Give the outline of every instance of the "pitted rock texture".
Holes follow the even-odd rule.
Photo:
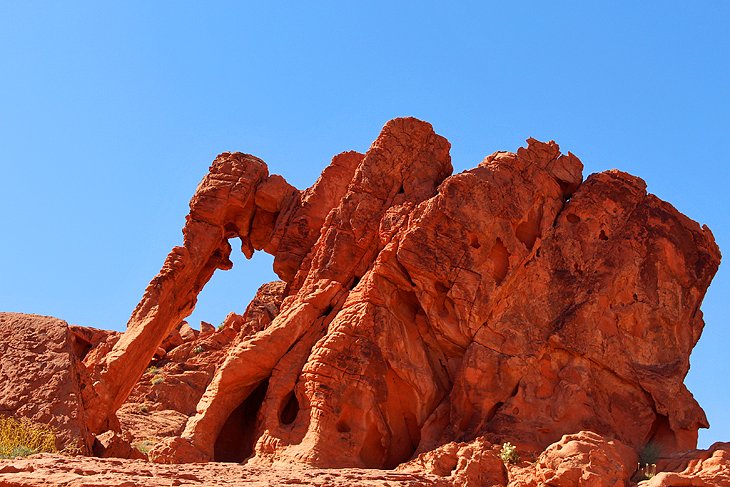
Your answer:
[[[711,232],[649,193],[642,179],[614,170],[582,178],[582,164],[573,154],[561,154],[557,144],[529,140],[526,148],[491,155],[473,169],[452,176],[448,142],[416,118],[391,120],[365,155],[351,152],[336,156],[313,187],[299,192],[279,176],[269,176],[264,162],[250,155],[225,153],[218,157],[193,197],[181,247],[175,247],[130,319],[127,331],[95,367],[94,395],[86,396],[93,431],[105,430],[154,355],[167,337],[192,310],[198,293],[216,269],[231,268],[229,239],[236,237],[247,257],[260,248],[275,256],[274,268],[283,280],[280,304],[264,326],[243,328],[235,314],[225,321],[238,332],[194,408],[189,402],[181,413],[191,414],[179,438],[161,443],[150,454],[161,461],[210,460],[241,461],[249,457],[330,467],[391,468],[452,441],[470,441],[479,436],[496,445],[508,440],[524,451],[539,452],[565,435],[585,430],[614,439],[636,450],[651,442],[667,453],[695,448],[698,428],[708,426],[704,413],[683,384],[691,351],[704,327],[700,304],[721,259]]]
[[[412,460],[399,466],[397,470],[405,472],[424,472],[444,478],[452,484],[464,487],[503,486],[507,484],[509,476],[507,467],[499,455],[499,448],[488,443],[482,436],[469,443],[449,442],[433,450],[421,454]]]
[[[646,482],[642,483],[642,487],[668,487],[699,486],[703,487],[718,486],[726,487],[730,486],[730,443],[719,442],[714,444],[707,450],[698,450],[672,455],[657,462],[657,474]]]
[[[635,455],[647,444],[655,445],[664,457],[696,448],[697,430],[708,425],[705,415],[683,383],[692,350],[704,328],[700,304],[721,260],[711,232],[647,192],[643,180],[614,169],[583,178],[581,161],[571,153],[562,154],[556,143],[531,140],[516,152],[496,152],[472,169],[453,176],[448,142],[427,123],[409,117],[390,121],[366,153],[346,152],[335,157],[312,188],[298,191],[251,154],[223,153],[216,159],[191,200],[182,246],[174,248],[144,294],[121,335],[76,330],[73,351],[79,358],[86,426],[95,433],[121,429],[122,437],[105,432],[109,452],[123,450],[119,441],[154,439],[148,458],[159,463],[220,461],[267,465],[293,464],[331,468],[400,469],[402,473],[424,471],[448,485],[624,485],[635,473]],[[244,314],[230,313],[219,330],[207,323],[198,333],[183,322],[195,306],[197,296],[216,270],[230,269],[231,238],[248,258],[259,249],[274,255],[274,270],[283,281],[264,285]],[[724,449],[681,475],[724,475]],[[523,465],[504,465],[499,457],[500,445],[509,440],[523,455]]]
[[[558,487],[623,487],[634,472],[637,458],[636,452],[617,441],[609,441],[592,432],[581,432],[573,435],[566,435],[558,442],[548,447],[540,456],[535,464],[534,478],[538,485],[548,485]]]

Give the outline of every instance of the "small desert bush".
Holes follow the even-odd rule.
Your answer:
[[[156,375],[159,373],[160,369],[156,366],[151,366],[147,368],[146,371],[147,374]]]
[[[660,455],[660,450],[657,444],[652,442],[648,442],[639,452],[639,462],[644,465],[653,464],[659,459]]]
[[[165,381],[165,377],[162,375],[156,375],[150,380],[150,384],[152,385],[156,385],[161,383]]]
[[[204,347],[200,345],[197,345],[193,350],[193,351],[195,354],[199,354],[205,351]]]
[[[17,419],[13,417],[0,417],[0,458],[13,458],[19,456],[26,456],[42,452],[52,453],[57,451],[56,444],[56,435],[52,429],[46,426],[38,424],[26,419]]]
[[[657,468],[656,464],[652,463],[653,464],[644,464],[643,467],[640,463],[638,467],[639,478],[642,480],[647,480],[651,479],[656,476],[657,472]]]
[[[146,455],[152,448],[155,444],[155,441],[150,439],[146,439],[146,440],[139,441],[132,444],[132,446],[136,448],[137,450]]]
[[[504,463],[509,463],[514,464],[518,462],[520,458],[517,451],[517,447],[513,445],[509,442],[505,442],[502,446],[500,453],[500,457]]]
[[[639,452],[639,458],[638,471],[640,479],[644,480],[653,478],[657,473],[657,467],[656,462],[659,458],[661,454],[659,446],[655,443],[649,441]]]

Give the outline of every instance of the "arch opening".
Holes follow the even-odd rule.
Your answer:
[[[234,267],[226,271],[217,270],[198,295],[194,311],[186,319],[192,328],[198,328],[201,321],[207,322],[216,326],[220,324],[230,312],[242,313],[253,298],[261,285],[268,282],[279,280],[278,276],[273,272],[273,256],[263,252],[255,252],[251,259],[247,259],[240,250],[240,242],[236,239],[230,239],[232,250],[230,257]]]

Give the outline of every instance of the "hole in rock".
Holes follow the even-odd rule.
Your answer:
[[[239,229],[237,225],[231,222],[230,222],[225,225],[224,229],[226,233],[227,238],[231,239],[232,238],[239,234]]]
[[[516,236],[528,250],[532,249],[536,240],[539,236],[539,227],[542,216],[542,206],[536,212],[530,211],[528,220],[519,224],[515,230]]]
[[[448,460],[448,461],[445,466],[445,472],[443,476],[450,476],[458,466],[458,457],[457,455],[453,455],[453,459],[451,456]]]
[[[82,337],[78,335],[71,333],[71,339],[74,353],[78,360],[83,360],[92,348],[92,343],[88,341]]]
[[[604,241],[608,240],[608,238],[604,230],[601,230],[599,235],[599,239]]]
[[[671,427],[668,417],[664,415],[657,413],[656,418],[649,433],[648,438],[649,438],[640,452],[640,456],[658,456],[671,450],[676,448],[676,439],[675,434]],[[653,463],[657,459],[645,458],[643,463]]]
[[[388,391],[388,399],[384,404],[384,412],[390,433],[390,438],[386,453],[384,468],[391,470],[412,457],[420,441],[420,430],[415,412],[415,405],[418,401],[417,396],[409,385],[392,369],[388,369],[385,375]]]
[[[469,238],[469,245],[473,248],[478,250],[481,246],[479,242],[478,237],[475,235],[470,235]]]
[[[341,433],[346,433],[351,431],[350,427],[345,421],[341,420],[337,422],[336,427],[337,431]]]
[[[293,390],[285,398],[279,415],[280,421],[283,425],[290,425],[295,421],[298,414],[300,408],[299,403]]]
[[[497,238],[495,243],[490,252],[490,257],[493,264],[493,275],[496,285],[500,285],[508,273],[509,267],[509,257],[510,255],[500,238]]]
[[[257,386],[241,404],[228,417],[214,445],[214,460],[220,462],[241,462],[253,454],[256,441],[257,419],[258,413],[266,395],[268,384],[268,378]]]
[[[496,415],[497,413],[504,404],[504,402],[497,402],[491,407],[485,416],[485,423],[487,423],[493,419]]]
[[[398,194],[404,194],[404,188],[403,184],[401,184],[397,193]]]
[[[566,215],[567,220],[571,223],[577,223],[581,221],[581,218],[574,214],[570,213]]]
[[[566,202],[570,200],[572,194],[576,189],[574,183],[567,182],[562,180],[556,179],[558,183],[564,198]]]
[[[255,252],[251,260],[247,260],[240,250],[240,240],[236,239],[230,241],[232,248],[230,259],[234,264],[233,268],[227,271],[217,270],[198,296],[198,300],[193,313],[185,320],[194,328],[199,328],[200,322],[205,321],[214,325],[220,324],[231,311],[242,314],[260,286],[265,283],[279,279],[273,271],[273,256],[262,252]]]

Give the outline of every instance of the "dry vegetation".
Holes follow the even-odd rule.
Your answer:
[[[0,458],[14,458],[20,456],[26,456],[42,452],[57,452],[56,443],[56,436],[53,430],[46,426],[38,424],[26,419],[17,419],[13,417],[0,417]]]

